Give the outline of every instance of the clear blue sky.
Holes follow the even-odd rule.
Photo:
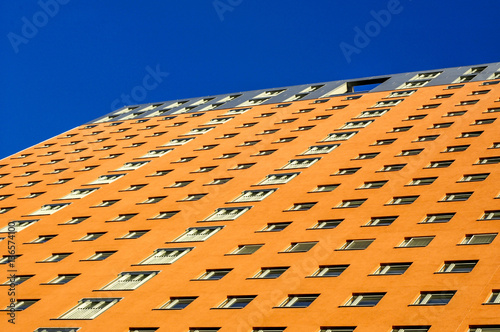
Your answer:
[[[500,1],[370,0],[345,1],[323,0],[194,0],[188,1],[142,0],[0,0],[0,93],[2,120],[0,135],[0,159],[100,116],[123,104],[121,96],[136,92],[132,103],[143,103],[299,84],[500,61],[500,45],[498,41]],[[157,82],[150,82],[147,94],[137,94],[150,70],[157,71]],[[369,31],[369,38],[356,37],[360,31]]]

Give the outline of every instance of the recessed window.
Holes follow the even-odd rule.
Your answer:
[[[317,202],[307,202],[303,203],[294,203],[293,206],[286,210],[287,211],[306,211],[312,208]]]
[[[470,145],[458,145],[456,146],[448,146],[445,151],[442,151],[446,153],[453,152],[461,152],[466,150],[469,146]]]
[[[58,211],[71,204],[69,203],[63,203],[61,204],[47,204],[42,206],[41,209],[38,210],[30,214],[31,215],[50,215]]]
[[[432,141],[436,140],[439,136],[440,135],[429,135],[425,136],[419,136],[415,141],[417,142]]]
[[[281,168],[283,169],[292,169],[307,168],[311,166],[315,163],[321,159],[319,158],[306,158],[302,159],[293,159],[289,161],[286,165]]]
[[[10,310],[18,311],[22,311],[26,309],[31,306],[38,301],[40,301],[37,299],[17,299],[17,301],[13,302],[10,303],[12,304],[2,310],[5,311],[12,311]]]
[[[135,213],[133,214],[119,214],[118,216],[111,220],[112,221],[125,221],[129,220],[138,214]]]
[[[232,208],[221,208],[215,209],[217,210],[203,221],[229,221],[234,220],[241,216],[242,215],[250,209],[250,207],[236,207]]]
[[[497,118],[492,118],[488,119],[480,119],[476,120],[471,124],[474,125],[482,125],[489,124],[493,123],[496,119]]]
[[[210,269],[205,272],[195,280],[219,280],[229,273],[232,269]]]
[[[249,255],[254,253],[264,245],[261,244],[257,244],[259,245],[242,245],[238,246],[235,250],[230,253],[232,255]]]
[[[317,270],[310,276],[313,277],[335,277],[339,276],[346,270],[349,265],[325,265],[323,266],[319,266],[318,270]]]
[[[222,229],[222,227],[191,227],[186,230],[182,235],[176,238],[173,242],[191,242],[204,241],[206,240]]]
[[[169,301],[160,307],[159,309],[168,310],[181,310],[185,308],[194,301],[197,297],[171,297]]]
[[[429,165],[425,168],[445,168],[450,166],[454,161],[455,160],[445,160],[441,161],[431,161]]]
[[[199,135],[204,134],[215,128],[216,127],[205,127],[201,128],[194,128],[192,129],[187,133],[183,135]]]
[[[218,144],[214,144],[210,145],[204,145],[200,148],[196,150],[210,150],[218,146]]]
[[[255,140],[253,141],[246,141],[239,146],[252,146],[260,142],[260,140]]]
[[[266,178],[257,184],[259,185],[267,185],[284,184],[288,182],[299,174],[298,172],[296,173],[288,173],[270,174],[265,177]]]
[[[155,197],[150,197],[144,201],[139,204],[153,204],[159,202],[168,196],[157,196]]]
[[[366,182],[361,186],[357,189],[377,189],[382,187],[389,181],[385,180],[382,180],[384,181],[376,181]]]
[[[94,233],[87,233],[86,235],[76,241],[93,241],[97,239],[103,235],[107,233],[105,232],[98,232]]]
[[[408,131],[413,127],[411,126],[405,126],[403,127],[395,127],[389,132],[404,132]]]
[[[358,240],[347,240],[345,244],[337,250],[363,250],[367,248],[374,240],[375,239],[360,239]]]
[[[278,232],[283,230],[291,224],[291,222],[286,222],[282,223],[269,223],[260,231],[263,232]]]
[[[338,128],[342,130],[349,129],[353,129],[364,128],[366,127],[374,121],[375,120],[367,120],[363,121],[355,121],[347,122],[340,128]]]
[[[242,194],[238,197],[231,202],[252,202],[261,201],[273,193],[277,189],[263,189],[261,190],[249,190],[242,192]]]
[[[162,248],[154,250],[153,254],[144,260],[139,263],[139,265],[158,265],[171,264],[173,263],[191,251],[194,248]]]
[[[194,137],[190,137],[192,138],[183,138],[173,139],[167,143],[162,146],[174,146],[183,145],[189,142],[194,139],[196,138]]]
[[[421,114],[417,115],[412,115],[407,118],[406,121],[420,120],[425,118],[428,115],[426,114]]]
[[[394,164],[390,165],[384,165],[384,167],[378,172],[385,172],[398,171],[404,168],[405,165],[406,167],[406,164]]]
[[[125,175],[127,174],[114,174],[110,175],[103,175],[98,177],[98,179],[91,182],[88,184],[105,184],[112,183]]]
[[[248,305],[256,296],[229,296],[224,302],[220,304],[217,308],[222,309],[241,309]]]
[[[398,217],[399,216],[383,216],[381,217],[372,217],[365,226],[388,226],[392,224]]]
[[[448,222],[452,219],[455,214],[456,213],[440,213],[436,214],[427,214],[427,216],[425,218],[421,223],[444,223]]]
[[[74,217],[67,221],[63,223],[64,225],[77,224],[78,224],[89,218],[89,216],[84,216],[86,217]]]
[[[58,262],[64,259],[73,253],[55,253],[50,256],[42,261],[40,262]]]
[[[80,189],[72,190],[71,193],[61,198],[62,199],[79,199],[89,195],[90,194],[100,188],[84,188]]]
[[[371,307],[376,306],[386,293],[354,293],[352,296],[343,306],[369,307]]]
[[[463,115],[468,111],[462,110],[464,111],[454,111],[446,113],[444,116],[447,117],[461,116]]]
[[[347,140],[351,138],[359,132],[356,131],[351,131],[353,132],[332,133],[328,134],[327,138],[323,139],[322,142],[338,141],[342,141]]]
[[[131,272],[123,272],[119,274],[117,278],[105,286],[100,289],[101,290],[117,291],[118,290],[132,290],[136,289],[154,277],[159,272],[155,271],[135,271]]]
[[[467,273],[471,272],[478,262],[477,260],[471,260],[469,261],[465,260],[463,261],[446,261],[442,267],[438,272],[441,273]]]
[[[247,169],[253,166],[254,165],[256,164],[254,163],[245,163],[243,164],[238,164],[233,168],[231,169],[236,170],[240,170]]]
[[[397,140],[395,139],[386,139],[382,140],[378,140],[373,144],[371,145],[389,145],[395,142]]]
[[[458,105],[456,106],[472,105],[476,104],[479,100],[467,100],[465,101],[460,101]]]
[[[350,175],[356,173],[360,168],[342,168],[344,169],[340,169],[333,175]]]
[[[267,268],[263,268],[255,275],[251,278],[258,279],[275,279],[282,275],[289,267],[271,267]]]
[[[420,296],[418,298],[413,304],[414,305],[444,305],[448,304],[451,299],[454,295],[456,291],[441,291],[439,292],[421,292]]]
[[[331,219],[329,220],[320,220],[312,227],[308,229],[332,229],[337,227],[343,220],[344,219]]]
[[[218,138],[220,139],[227,139],[232,138],[239,134],[240,133],[229,133],[227,134],[222,134],[224,135]]]
[[[141,189],[145,187],[148,184],[139,184],[137,185],[132,185],[129,187],[123,190],[124,191],[136,191]]]
[[[405,91],[397,91],[391,92],[389,96],[385,97],[387,98],[404,97],[408,96],[412,94],[418,90],[407,90]]]
[[[485,211],[482,217],[481,216],[481,220],[500,220],[500,210],[491,210],[489,211]]]
[[[442,202],[447,201],[464,201],[468,200],[473,193],[474,192],[460,192],[456,193],[447,193],[443,199],[441,200]]]
[[[500,325],[484,325],[480,326],[469,326],[469,328],[468,332],[500,332]]]
[[[486,304],[500,304],[500,291],[496,290],[493,290],[492,293],[488,299],[485,303]]]
[[[311,146],[304,152],[301,154],[303,155],[322,154],[326,154],[331,152],[340,145],[336,144],[334,145],[323,145]]]
[[[449,98],[454,95],[452,94],[439,94],[441,95],[437,95],[433,98],[438,99],[442,99]]]
[[[278,129],[267,129],[269,130],[265,130],[258,134],[259,135],[266,135],[275,133],[280,130]]]
[[[191,180],[187,180],[189,181],[179,181],[173,182],[175,183],[168,187],[169,188],[177,188],[184,187],[188,185],[192,182],[194,182]]]
[[[260,156],[269,155],[277,151],[278,150],[262,150],[260,151],[253,156]]]
[[[313,248],[317,243],[318,242],[298,242],[294,243],[291,243],[291,244],[288,248],[283,251],[285,252],[306,252]]]
[[[228,182],[233,178],[219,178],[212,180],[213,181],[207,184],[208,185],[220,185]]]
[[[324,120],[329,118],[330,117],[332,116],[330,115],[320,115],[315,117],[309,120],[312,120],[310,121],[320,120]]]
[[[254,327],[252,330],[252,332],[284,332],[286,328],[287,327],[274,327],[272,328],[268,327]]]
[[[10,277],[7,281],[2,284],[3,285],[18,285],[26,281],[35,275],[15,275],[14,277]]]
[[[360,206],[368,199],[356,199],[352,200],[344,200],[335,208],[355,208]]]
[[[382,263],[384,264],[380,264],[379,268],[372,274],[374,275],[400,275],[404,274],[409,267],[410,267],[412,263]]]
[[[280,138],[276,141],[272,143],[285,143],[290,142],[296,139],[298,137],[294,136],[296,137],[286,137]]]
[[[460,244],[465,245],[473,245],[488,244],[492,242],[495,238],[497,235],[497,233],[494,233],[490,234],[474,234],[468,235],[464,238]]]
[[[95,318],[110,308],[121,300],[120,298],[100,298],[96,299],[90,298],[85,298],[79,301],[78,305],[73,308],[59,317],[57,319],[84,319],[89,320]]]
[[[484,132],[482,131],[472,131],[470,132],[465,132],[461,133],[461,135],[457,137],[459,138],[463,138],[478,137]]]
[[[446,128],[450,127],[453,123],[454,122],[446,122],[444,123],[436,123],[432,125],[430,129],[437,129]]]
[[[287,299],[278,306],[281,308],[305,308],[311,305],[314,301],[319,295],[320,294],[302,294],[298,295],[289,295]]]
[[[95,254],[91,255],[90,257],[85,260],[89,261],[101,261],[106,259],[115,253],[117,251],[96,251]]]
[[[340,184],[327,184],[323,185],[319,185],[310,192],[330,192],[336,189],[339,185]]]
[[[489,157],[479,158],[479,160],[476,164],[480,165],[489,164],[495,164],[500,163],[500,156],[497,156],[493,157]]]
[[[172,217],[181,211],[165,211],[160,213],[153,218],[155,219],[168,219]]]
[[[130,231],[126,234],[119,238],[117,239],[135,239],[139,238],[148,232],[150,230],[137,230],[135,231]]]
[[[364,118],[375,117],[379,117],[383,115],[389,111],[389,109],[379,109],[381,110],[364,111],[355,118]]]
[[[430,326],[393,326],[393,330],[392,328],[391,332],[428,332],[430,328]]]
[[[372,153],[368,153],[360,154],[355,158],[353,159],[362,160],[366,160],[375,158],[379,153],[380,152],[376,152]]]
[[[415,178],[407,185],[412,186],[430,185],[437,179],[437,177],[426,177],[424,178]]]
[[[426,247],[433,240],[434,236],[425,236],[421,237],[411,237],[405,238],[403,242],[398,246],[399,248],[420,247]]]
[[[118,202],[120,200],[105,200],[101,202],[94,206],[92,207],[108,207]]]

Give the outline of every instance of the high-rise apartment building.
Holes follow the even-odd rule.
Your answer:
[[[500,126],[500,63],[481,65],[270,89],[125,107],[0,161],[1,310],[0,331],[54,331],[285,332],[487,332],[500,331]]]

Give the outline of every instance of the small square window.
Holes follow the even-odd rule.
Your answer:
[[[419,120],[423,119],[428,115],[426,114],[420,114],[418,115],[413,115],[409,116],[406,120],[408,121]]]
[[[500,304],[500,291],[496,290],[493,290],[492,293],[488,299],[485,303],[486,304]]]
[[[120,200],[105,200],[101,202],[94,206],[92,207],[108,207],[118,202]]]
[[[405,126],[403,127],[395,127],[389,132],[404,132],[408,131],[413,127],[411,126]]]
[[[17,273],[14,277],[10,277],[7,281],[2,284],[3,285],[7,285],[11,286],[18,285],[26,281],[35,275],[17,275]]]
[[[152,204],[160,202],[162,200],[168,196],[157,196],[155,197],[150,197],[144,201],[139,204]]]

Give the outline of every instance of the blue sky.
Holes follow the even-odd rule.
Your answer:
[[[0,0],[0,95],[3,125],[0,131],[0,159],[105,114],[126,103],[122,96],[137,92],[129,99],[135,104],[283,86],[500,61],[500,45],[498,41],[500,1],[370,0],[345,1],[323,0],[202,0],[180,1],[149,0]],[[156,81],[149,82],[145,95],[137,93],[145,78],[151,71],[156,73]]]

